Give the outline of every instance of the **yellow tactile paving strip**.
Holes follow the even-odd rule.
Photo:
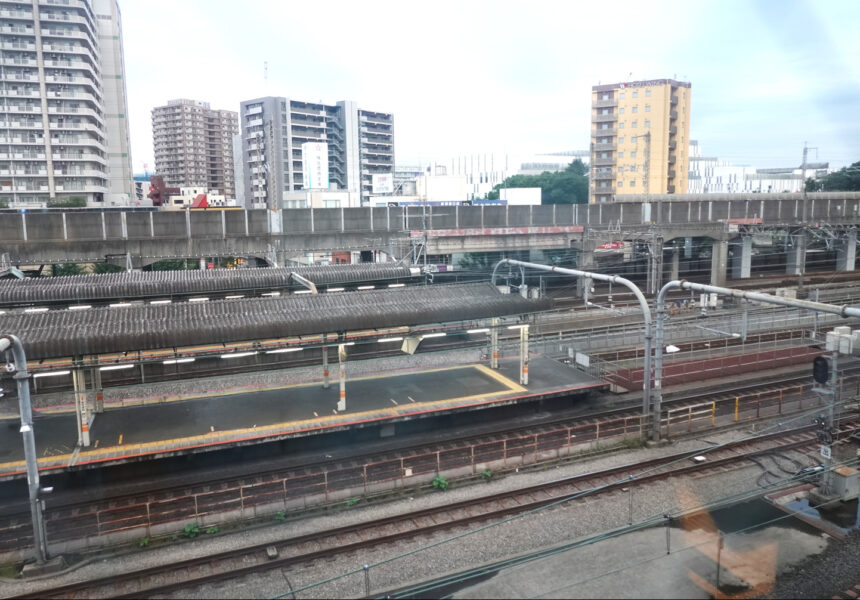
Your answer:
[[[321,416],[316,418],[278,423],[264,426],[206,433],[201,435],[125,445],[122,445],[122,434],[118,439],[117,445],[79,449],[71,453],[43,457],[38,460],[40,470],[59,468],[156,454],[169,451],[183,450],[316,430],[322,430],[342,426],[439,411],[449,408],[484,404],[505,396],[514,399],[527,393],[526,389],[517,383],[485,365],[476,364],[422,370],[421,373],[442,372],[467,368],[472,368],[500,383],[505,389],[496,392],[457,397],[427,402],[394,405],[377,410]],[[24,472],[25,467],[24,461],[0,463],[0,477]],[[272,387],[267,389],[293,389],[319,385],[319,381],[294,385]],[[379,374],[352,378],[352,381],[390,378],[392,374]]]

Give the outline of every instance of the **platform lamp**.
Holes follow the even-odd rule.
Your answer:
[[[40,494],[52,492],[52,488],[41,488],[37,463],[29,387],[29,376],[25,352],[19,338],[10,334],[0,334],[0,353],[6,352],[5,370],[10,373],[14,373],[13,378],[16,380],[21,424],[20,430],[23,440],[34,540],[35,552],[37,563],[42,564],[47,561],[47,541],[42,502]]]

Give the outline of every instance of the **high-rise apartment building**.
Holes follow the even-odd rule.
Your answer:
[[[590,186],[591,202],[606,202],[616,195],[685,193],[687,189],[691,84],[669,79],[662,79],[592,86],[591,177]]]
[[[13,205],[36,206],[58,201],[81,199],[90,204],[127,204],[134,198],[129,146],[120,14],[116,0],[0,0],[0,198]]]
[[[209,103],[183,99],[168,101],[167,105],[152,109],[152,127],[156,172],[163,177],[166,184],[171,187],[204,186],[211,190],[217,190],[231,200],[236,198],[233,156],[233,136],[238,133],[238,117],[237,112],[211,109]]]
[[[285,193],[305,189],[306,185],[303,174],[302,145],[308,143],[326,143],[328,152],[328,179],[332,188],[360,193],[362,205],[368,203],[373,190],[373,175],[394,174],[394,149],[393,114],[359,109],[355,102],[343,101],[332,105],[299,101],[281,97],[265,97],[241,102],[240,113],[246,203],[264,203],[271,208],[281,208]]]

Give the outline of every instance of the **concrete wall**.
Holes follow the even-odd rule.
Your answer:
[[[430,231],[429,252],[476,251],[519,249],[531,244],[535,248],[560,248],[579,243],[584,228],[615,229],[615,236],[658,225],[664,240],[686,237],[725,238],[741,224],[759,224],[780,227],[800,225],[804,201],[795,195],[753,195],[720,197],[651,196],[646,201],[567,205],[509,206],[432,206],[293,209],[274,213],[274,232],[266,210],[152,211],[130,211],[0,212],[0,254],[8,252],[14,264],[32,264],[103,260],[105,256],[127,254],[147,259],[212,256],[266,256],[269,247],[281,252],[408,248],[412,237],[419,237],[425,228]],[[831,225],[860,225],[860,193],[811,194],[808,203],[809,222],[825,221]]]

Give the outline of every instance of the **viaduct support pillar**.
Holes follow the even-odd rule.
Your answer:
[[[672,247],[671,269],[671,273],[670,280],[679,280],[680,247],[676,244]]]
[[[338,413],[346,410],[346,375],[345,371],[346,353],[346,348],[345,344],[339,344],[338,347],[339,373],[339,382],[340,384],[339,399],[337,406]]]
[[[77,420],[78,446],[83,447],[88,447],[91,445],[90,436],[90,424],[91,426],[90,412],[88,407],[85,372],[80,368],[76,368],[72,371],[75,400],[76,416]]]
[[[590,271],[595,263],[594,253],[595,247],[595,243],[587,240],[582,240],[582,248],[578,251],[577,260],[577,269],[581,270]],[[587,300],[592,286],[592,278],[581,277],[577,279],[577,296]]]
[[[712,245],[711,285],[718,286],[724,286],[726,281],[726,276],[728,252],[728,240],[713,240]]]
[[[740,238],[740,242],[735,251],[732,258],[732,278],[736,279],[745,278],[749,278],[751,274],[752,242],[753,238],[749,236]]]
[[[663,260],[663,238],[657,237],[650,241],[648,247],[648,261],[647,284],[646,286],[648,294],[653,295],[657,294],[662,284]]]
[[[801,232],[800,234],[792,237],[792,245],[786,249],[786,274],[795,275],[800,275],[804,272],[806,253],[806,239],[805,232]]]
[[[857,230],[850,230],[845,232],[845,237],[839,240],[839,245],[837,249],[837,263],[836,270],[841,271],[855,271],[855,265],[857,238]]]

